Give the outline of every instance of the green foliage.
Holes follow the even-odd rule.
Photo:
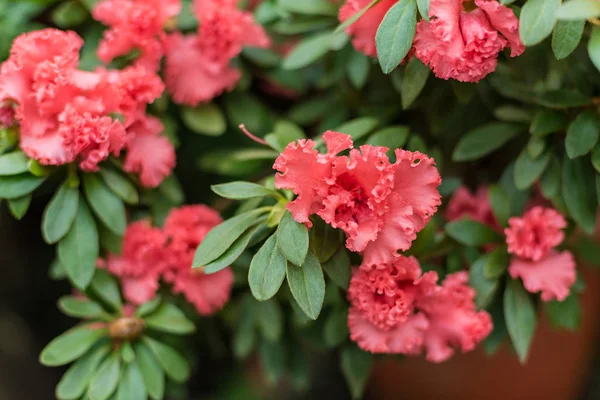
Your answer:
[[[525,290],[519,280],[512,280],[507,285],[504,295],[504,314],[508,331],[514,347],[522,364],[526,362],[534,331],[537,320],[535,306],[531,297]]]
[[[478,159],[500,148],[522,131],[522,127],[519,125],[506,123],[494,122],[479,127],[466,133],[461,139],[454,150],[453,157],[453,161],[466,161]]]
[[[287,270],[286,274],[289,287],[294,298],[300,307],[309,318],[316,320],[321,312],[325,295],[325,283],[322,268],[317,258],[312,252],[308,252],[305,262],[300,267],[291,263],[287,263]]]
[[[522,6],[519,22],[519,31],[521,40],[525,46],[532,46],[538,44],[551,34],[555,24],[557,11],[561,4],[561,0],[529,0]]]
[[[72,188],[68,181],[59,188],[45,209],[42,221],[42,234],[46,242],[50,244],[56,243],[65,236],[73,224],[78,213],[79,195],[77,188]]]
[[[379,26],[375,38],[377,50],[377,55],[382,71],[387,74],[397,67],[411,49],[416,28],[416,17],[417,9],[415,0],[400,0],[389,9]]]
[[[288,211],[286,211],[280,221],[277,231],[277,244],[281,251],[288,261],[298,266],[303,265],[306,258],[309,246],[309,240],[308,231],[305,225],[297,222],[293,219],[292,214]]]
[[[468,219],[461,219],[456,221],[451,222],[446,225],[446,233],[452,238],[462,244],[469,246],[478,246],[499,241],[501,239],[500,235],[487,225]]]
[[[248,281],[253,296],[257,299],[263,301],[273,297],[277,292],[281,286],[285,277],[287,261],[278,244],[277,235],[272,235],[263,245],[253,257],[249,268]]]
[[[340,362],[341,362],[341,368],[351,393],[353,399],[358,399],[362,397],[369,377],[373,360],[371,355],[362,351],[354,346],[348,346],[342,350]]]

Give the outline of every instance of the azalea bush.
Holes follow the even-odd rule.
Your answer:
[[[186,349],[208,334],[221,338],[227,354],[243,368],[256,359],[267,389],[283,384],[301,392],[311,387],[311,355],[327,352],[336,356],[352,397],[362,397],[373,363],[381,357],[422,357],[435,364],[480,347],[492,357],[501,344],[512,345],[519,360],[525,364],[541,310],[559,327],[574,331],[584,315],[578,299],[586,285],[577,272],[583,264],[600,264],[600,250],[593,238],[600,191],[600,3],[596,0],[367,0],[49,0],[2,2],[2,65],[0,71],[0,196],[14,217],[21,220],[32,202],[44,204],[40,235],[57,253],[48,278],[68,281],[73,289],[58,300],[58,307],[73,320],[74,327],[50,342],[39,356],[42,365],[68,367],[56,388],[57,399],[129,400],[185,398],[185,388],[202,361]]]

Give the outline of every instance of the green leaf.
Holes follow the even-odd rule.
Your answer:
[[[363,15],[372,7],[377,4],[380,0],[372,0],[372,1],[349,18],[337,27],[334,33],[337,33],[343,31],[355,22]]]
[[[567,135],[565,141],[565,149],[568,156],[572,159],[586,154],[591,151],[598,142],[600,130],[600,120],[595,112],[591,110],[586,110],[581,112],[569,126],[567,130]]]
[[[282,311],[279,305],[275,300],[272,299],[264,302],[258,303],[256,307],[257,311],[256,316],[258,327],[261,331],[264,337],[270,341],[279,341],[283,331],[284,320]]]
[[[478,159],[500,148],[522,131],[523,127],[520,125],[508,123],[497,122],[493,122],[478,127],[466,133],[459,141],[455,149],[452,157],[454,161],[466,161]]]
[[[328,277],[338,286],[345,290],[349,289],[348,288],[352,272],[351,269],[351,260],[345,248],[340,248],[331,258],[322,264],[322,266]]]
[[[336,347],[343,343],[349,335],[348,326],[348,310],[342,309],[332,311],[325,322],[324,331],[324,336],[325,344],[330,347]]]
[[[543,153],[547,146],[545,145],[547,144],[545,138],[535,137],[537,136],[532,136],[529,140],[526,147],[528,153],[532,159],[537,159]]]
[[[77,0],[72,0],[60,4],[60,5],[53,10],[52,15],[52,22],[59,27],[64,29],[76,26],[84,22],[88,17],[88,12]]]
[[[96,175],[90,174],[85,174],[83,178],[83,188],[90,205],[95,214],[104,224],[109,230],[118,235],[122,236],[125,231],[127,223],[124,204],[120,198],[112,192],[109,188],[104,185]]]
[[[42,222],[42,235],[47,243],[52,244],[57,242],[64,237],[72,226],[78,212],[79,192],[77,188],[73,188],[68,182],[65,182],[54,195],[44,211]]]
[[[6,154],[0,156],[0,176],[5,176],[16,175],[24,173],[28,171],[28,164],[29,160],[22,151],[16,151]]]
[[[446,231],[449,236],[460,243],[469,246],[479,246],[499,241],[502,237],[490,227],[481,223],[466,218],[450,222],[446,226]]]
[[[138,365],[150,398],[154,400],[162,400],[164,395],[164,390],[165,380],[164,373],[159,362],[149,349],[141,343],[137,342],[134,349],[136,357],[136,361]]]
[[[56,397],[61,400],[74,400],[78,399],[83,395],[99,365],[110,351],[110,344],[105,344],[83,356],[72,365],[63,376],[56,387]]]
[[[553,198],[559,194],[560,189],[561,169],[559,160],[557,158],[553,157],[549,165],[546,169],[540,180],[540,184],[543,195],[547,198]]]
[[[265,227],[261,224],[264,220],[261,219],[257,226],[248,230],[244,233],[233,243],[229,249],[215,260],[212,261],[204,266],[204,274],[210,274],[215,273],[229,266],[239,258],[257,232],[258,232]]]
[[[415,0],[401,0],[397,2],[388,10],[378,28],[376,34],[375,39],[377,51],[377,57],[383,72],[388,74],[399,65],[412,46],[416,28],[416,14],[417,12]]]
[[[518,122],[527,123],[531,122],[532,118],[532,114],[530,110],[519,107],[508,105],[503,105],[494,109],[494,116],[501,121],[508,122]]]
[[[365,143],[375,146],[379,146],[386,147],[392,150],[403,147],[405,144],[407,139],[410,132],[409,128],[406,126],[396,125],[398,126],[392,126],[381,129],[373,133],[368,139]]]
[[[263,340],[260,345],[259,352],[262,366],[267,383],[274,386],[279,380],[285,371],[285,350],[280,343]]]
[[[379,123],[377,119],[370,117],[364,117],[362,118],[358,118],[347,122],[337,127],[335,131],[339,132],[344,133],[351,136],[354,141],[356,141],[360,139],[375,129]]]
[[[519,20],[519,31],[521,40],[525,46],[532,46],[541,42],[550,35],[554,27],[556,20],[556,13],[561,4],[561,0],[528,0],[522,7]]]
[[[546,107],[560,109],[586,106],[592,103],[592,98],[575,90],[552,90],[544,93],[537,98],[537,103]]]
[[[189,377],[190,373],[189,366],[185,358],[170,346],[145,336],[142,339],[144,345],[148,347],[159,362],[165,373],[172,379],[177,382],[185,382]]]
[[[502,246],[497,248],[491,252],[487,254],[488,256],[484,266],[483,272],[486,278],[491,279],[498,279],[505,273],[508,268],[509,264],[509,258],[508,253],[506,247]]]
[[[328,2],[324,2],[321,0],[305,0],[301,1],[293,0],[279,0],[278,4],[281,9],[288,12],[300,14],[311,15],[337,16],[338,9],[334,3]]]
[[[127,364],[128,364],[134,361],[136,356],[135,355],[131,342],[127,341],[126,341],[121,344],[121,346],[119,350],[120,351],[122,360]]]
[[[125,366],[123,373],[120,377],[116,400],[147,400],[147,392],[145,383],[141,372],[136,362],[131,362]]]
[[[174,334],[188,334],[195,331],[195,325],[190,320],[186,318],[183,312],[173,304],[165,303],[158,307],[154,312],[144,318],[147,327],[156,330]]]
[[[497,185],[491,185],[488,190],[488,194],[489,200],[494,216],[499,224],[502,226],[507,226],[510,215],[510,200],[508,195],[501,186]]]
[[[596,69],[600,71],[600,27],[596,26],[593,26],[587,48],[590,59],[596,68]]]
[[[475,303],[478,309],[486,308],[492,301],[500,285],[498,279],[492,279],[486,276],[485,271],[486,265],[491,257],[491,254],[485,254],[476,260],[471,267],[469,271],[469,284],[476,290]]]
[[[340,245],[341,239],[339,231],[327,224],[320,218],[315,218],[313,221],[313,226],[310,231],[310,245],[312,250],[321,263],[325,262],[331,258]]]
[[[500,301],[495,301],[493,305],[489,309],[489,313],[491,314],[493,322],[493,332],[486,338],[482,344],[486,355],[492,355],[496,353],[506,337],[507,331],[504,317],[502,299],[497,299]]]
[[[524,190],[532,186],[542,174],[550,162],[553,153],[549,151],[536,159],[533,160],[526,148],[523,148],[515,163],[514,174],[515,184],[518,189]]]
[[[303,264],[307,254],[309,245],[309,240],[308,231],[305,225],[297,222],[293,218],[292,214],[286,210],[279,224],[277,231],[277,243],[281,251],[289,261],[296,265],[301,265]]]
[[[429,16],[430,0],[417,0],[417,4],[419,12],[421,16],[424,20],[429,21]]]
[[[91,323],[73,328],[52,340],[42,351],[40,355],[40,363],[46,366],[59,366],[67,364],[77,359],[87,352],[100,338],[106,334],[106,330],[92,327]]]
[[[516,280],[512,280],[507,285],[504,295],[504,312],[507,328],[512,342],[521,363],[525,363],[527,359],[529,349],[532,339],[537,319],[535,307],[530,295],[523,287],[520,281]]]
[[[24,217],[28,210],[31,203],[32,197],[30,194],[25,196],[8,200],[8,205],[12,215],[18,220],[20,220]]]
[[[581,309],[581,305],[578,296],[572,292],[565,300],[561,302],[554,300],[546,303],[546,308],[549,318],[553,325],[567,329],[571,331],[576,331],[580,326],[582,310]]]
[[[210,231],[203,240],[196,251],[193,262],[193,267],[196,268],[207,264],[215,260],[225,253],[238,238],[252,226],[263,210],[254,210],[236,216],[225,221]]]
[[[414,57],[409,60],[404,72],[404,73],[400,88],[400,92],[402,100],[402,105],[403,109],[407,109],[417,98],[425,86],[428,77],[430,73],[430,69],[415,57]]]
[[[565,113],[561,111],[546,109],[540,109],[535,115],[530,126],[530,133],[537,137],[548,135],[548,134],[560,131],[567,127],[568,119]]]
[[[153,299],[146,302],[140,305],[137,309],[135,313],[135,316],[140,318],[152,313],[158,308],[158,306],[162,304],[161,301],[162,300],[160,295],[156,295]]]
[[[342,372],[350,390],[351,395],[353,399],[358,399],[362,398],[371,371],[372,361],[372,356],[368,353],[364,352],[355,346],[351,345],[346,347],[342,350],[340,359]]]
[[[31,193],[45,181],[46,177],[38,177],[28,174],[20,174],[22,175],[0,176],[0,198],[9,199],[14,199],[22,197]]]
[[[237,181],[228,183],[211,186],[212,191],[218,195],[224,198],[239,200],[269,196],[274,197],[278,197],[278,193],[273,190],[265,188],[266,187],[250,182]]]
[[[102,319],[108,315],[106,313],[100,305],[86,298],[80,298],[72,296],[64,296],[59,299],[58,304],[59,308],[67,315],[77,318],[85,318],[94,319],[98,318]]]
[[[556,14],[558,19],[563,20],[584,20],[600,16],[600,4],[594,0],[570,0],[561,5]]]
[[[194,108],[186,107],[181,108],[181,116],[185,125],[194,133],[212,136],[219,136],[226,132],[227,125],[225,116],[219,107],[210,103],[202,104]]]
[[[306,38],[296,46],[284,60],[281,67],[286,70],[292,70],[299,69],[313,63],[328,53],[332,39],[332,31],[327,31]]]
[[[98,234],[93,216],[84,201],[79,201],[75,220],[67,233],[59,243],[57,249],[58,256],[70,279],[79,289],[84,290],[93,278],[96,267],[96,262],[99,256]]]
[[[600,245],[597,241],[592,238],[584,236],[579,236],[571,248],[577,259],[580,259],[591,265],[596,267],[600,267]]]
[[[325,294],[325,283],[322,268],[316,256],[311,251],[307,255],[306,260],[302,266],[297,266],[290,263],[287,264],[287,279],[290,290],[294,298],[300,307],[309,318],[316,320],[320,313],[322,307]]]
[[[116,311],[121,309],[122,305],[121,297],[119,289],[116,279],[104,270],[97,269],[93,277],[90,287],[94,294]]]
[[[119,355],[119,353],[115,351],[102,363],[93,378],[90,385],[88,393],[89,398],[95,400],[108,400],[115,391],[119,382],[119,378],[121,373],[121,365]]]
[[[370,63],[370,59],[365,55],[361,53],[357,52],[353,52],[351,55],[347,65],[347,71],[349,79],[352,84],[355,88],[360,89],[366,84],[369,75]]]
[[[265,135],[264,139],[275,149],[281,153],[289,143],[294,142],[300,139],[306,138],[304,131],[298,125],[291,121],[285,120],[280,120],[275,123],[272,133]]]
[[[552,49],[556,59],[559,60],[566,58],[576,49],[580,42],[583,32],[585,24],[585,20],[577,20],[575,21],[558,21],[554,29],[552,36]],[[599,3],[593,0],[595,4]]]
[[[570,159],[566,156],[563,161],[562,172],[562,193],[567,209],[575,221],[581,226],[583,230],[590,234],[594,232],[596,217],[597,202],[595,190],[592,190],[595,184],[594,171],[590,162],[584,158]]]
[[[272,235],[263,245],[254,256],[249,267],[248,280],[251,291],[253,295],[257,300],[264,301],[274,296],[282,285],[286,272],[286,260],[277,243],[277,235]]]
[[[111,169],[105,168],[100,168],[100,175],[107,186],[117,195],[128,204],[138,204],[139,200],[139,195],[134,184],[126,177],[119,173]]]

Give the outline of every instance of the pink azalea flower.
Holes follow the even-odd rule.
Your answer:
[[[211,315],[223,307],[229,299],[233,283],[233,273],[230,268],[226,268],[216,273],[207,275],[203,273],[202,269],[192,269],[191,266],[196,249],[208,232],[222,221],[218,213],[207,206],[200,205],[186,206],[173,210],[166,219],[163,230],[169,239],[168,247],[170,268],[165,271],[163,275],[166,281],[172,284],[174,293],[182,293],[190,303],[194,305],[200,315]]]
[[[474,195],[465,186],[461,186],[453,194],[448,203],[445,216],[448,221],[452,221],[466,217],[475,221],[491,226],[498,226],[488,199],[488,188],[484,186],[480,186]]]
[[[475,0],[476,8],[472,11],[464,10],[462,0],[431,0],[429,13],[430,21],[422,20],[418,23],[414,42],[415,54],[422,62],[431,67],[437,77],[444,79],[452,78],[463,82],[477,82],[496,69],[498,53],[508,46],[511,48],[511,57],[519,56],[525,49],[519,38],[518,27],[518,20],[512,11],[494,0]]]
[[[346,247],[353,251],[364,252],[363,265],[377,265],[393,261],[399,250],[407,250],[416,236],[435,212],[441,200],[437,188],[442,181],[432,159],[422,153],[396,150],[396,162],[392,165],[386,155],[387,148],[366,145],[351,150],[348,156],[338,156],[337,154],[352,147],[351,136],[329,131],[322,135],[327,148],[327,154],[318,154],[313,140],[302,140],[289,144],[276,160],[273,168],[279,172],[276,176],[275,183],[278,188],[291,189],[298,197],[287,206],[297,221],[310,225],[309,216],[315,213],[332,226],[343,230],[347,235]]]
[[[540,261],[553,248],[561,244],[564,239],[564,234],[562,231],[567,225],[566,221],[563,216],[553,209],[536,206],[524,214],[523,217],[513,217],[509,219],[509,227],[504,230],[509,252],[523,259],[528,259],[534,261]]]
[[[170,175],[176,163],[175,149],[167,137],[160,136],[164,129],[163,125],[159,119],[152,117],[146,117],[139,120],[128,129],[128,134],[133,136],[127,145],[127,153],[124,165],[124,170],[131,173],[138,173],[143,186],[148,187],[157,187],[164,179]]]
[[[544,301],[556,300],[561,301],[565,300],[569,295],[571,286],[575,283],[576,279],[575,261],[573,256],[570,252],[566,251],[560,253],[554,250],[550,250],[543,258],[537,261],[532,261],[514,258],[509,265],[509,272],[512,278],[515,279],[520,277],[523,281],[524,287],[531,293],[541,292],[541,299]]]
[[[126,300],[134,304],[141,304],[154,298],[159,286],[159,280],[160,274],[166,266],[166,256],[165,249],[167,238],[160,229],[152,227],[148,221],[142,220],[130,224],[124,234],[122,255],[109,255],[106,261],[106,268],[114,275],[120,278],[123,288],[123,293]]]
[[[369,56],[376,57],[376,50],[375,37],[378,28],[388,10],[398,1],[395,0],[382,0],[371,8],[356,21],[345,30],[348,35],[352,37],[352,43],[355,49]],[[343,23],[369,4],[372,0],[346,0],[339,12],[339,21]]]
[[[165,76],[167,87],[176,103],[195,106],[202,102],[208,102],[222,93],[233,89],[241,77],[240,70],[226,66],[216,68],[209,61],[203,52],[196,35],[189,35],[185,36],[179,33],[175,33],[168,36],[166,40],[166,65]]]

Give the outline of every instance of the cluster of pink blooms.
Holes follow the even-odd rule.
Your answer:
[[[161,58],[166,55],[165,70],[165,79],[167,88],[177,103],[195,106],[201,102],[207,102],[227,90],[233,89],[241,77],[241,72],[230,65],[232,59],[239,55],[243,46],[268,47],[271,42],[261,26],[255,23],[251,13],[237,9],[238,0],[194,0],[193,11],[199,22],[198,31],[194,34],[185,35],[180,32],[166,33],[165,29],[173,28],[176,24],[175,19],[181,11],[181,0],[105,0],[97,5],[93,13],[93,17],[111,28],[106,32],[98,50],[99,56],[105,63],[134,50],[140,51],[140,56],[136,61],[136,65],[141,65],[153,71],[159,71]]]
[[[205,205],[183,206],[170,212],[162,229],[152,226],[148,220],[137,221],[129,225],[125,233],[122,255],[109,255],[106,260],[101,261],[100,265],[121,279],[125,299],[133,304],[139,305],[155,297],[161,278],[171,285],[172,293],[181,293],[193,305],[201,315],[210,315],[222,308],[227,302],[230,296],[233,283],[233,273],[229,267],[212,274],[204,274],[202,269],[191,269],[192,261],[197,247],[211,229],[223,221],[217,212]]]
[[[519,22],[512,10],[495,0],[475,0],[474,9],[465,11],[463,0],[430,0],[429,21],[423,19],[418,22],[411,52],[420,60],[431,68],[437,77],[444,79],[450,78],[465,82],[477,82],[496,69],[498,53],[510,46],[512,58],[522,54],[525,48],[519,37]],[[386,13],[396,2],[395,0],[382,0],[368,11],[346,30],[353,38],[353,44],[356,49],[370,56],[376,55],[375,36],[378,27]],[[340,10],[339,18],[342,22],[348,19],[370,3],[370,0],[347,0]]]
[[[65,32],[53,29],[46,29],[21,35],[14,41],[9,59],[2,64],[0,71],[0,103],[5,124],[12,123],[10,114],[14,112],[14,120],[20,125],[20,146],[26,155],[44,165],[59,165],[75,162],[85,171],[97,171],[99,163],[111,154],[118,155],[126,149],[125,170],[139,174],[142,184],[152,187],[158,185],[170,172],[175,164],[175,155],[173,147],[166,138],[159,136],[164,128],[159,120],[145,114],[146,105],[158,98],[164,90],[164,85],[157,75],[143,68],[134,66],[121,70],[108,70],[100,68],[93,72],[78,70],[79,51],[83,44],[82,39],[73,32]],[[149,153],[147,148],[160,149]]]
[[[328,152],[324,154],[317,152],[316,143],[309,139],[289,144],[275,162],[274,169],[280,173],[276,175],[275,184],[280,189],[291,189],[297,196],[287,207],[296,221],[311,225],[310,216],[317,215],[333,227],[343,230],[347,237],[346,246],[349,250],[362,253],[363,261],[352,277],[348,294],[351,305],[348,322],[352,340],[365,350],[377,353],[417,354],[425,351],[429,360],[438,362],[449,358],[456,346],[467,352],[489,334],[492,328],[491,317],[484,311],[476,312],[474,301],[475,291],[467,285],[467,273],[452,274],[439,286],[437,274],[433,272],[423,274],[416,260],[398,254],[399,250],[405,251],[437,210],[441,200],[438,190],[441,180],[433,159],[424,154],[396,149],[396,163],[391,163],[386,154],[389,148],[366,145],[354,150],[350,136],[328,130],[323,136]],[[348,156],[338,154],[350,148]]]

